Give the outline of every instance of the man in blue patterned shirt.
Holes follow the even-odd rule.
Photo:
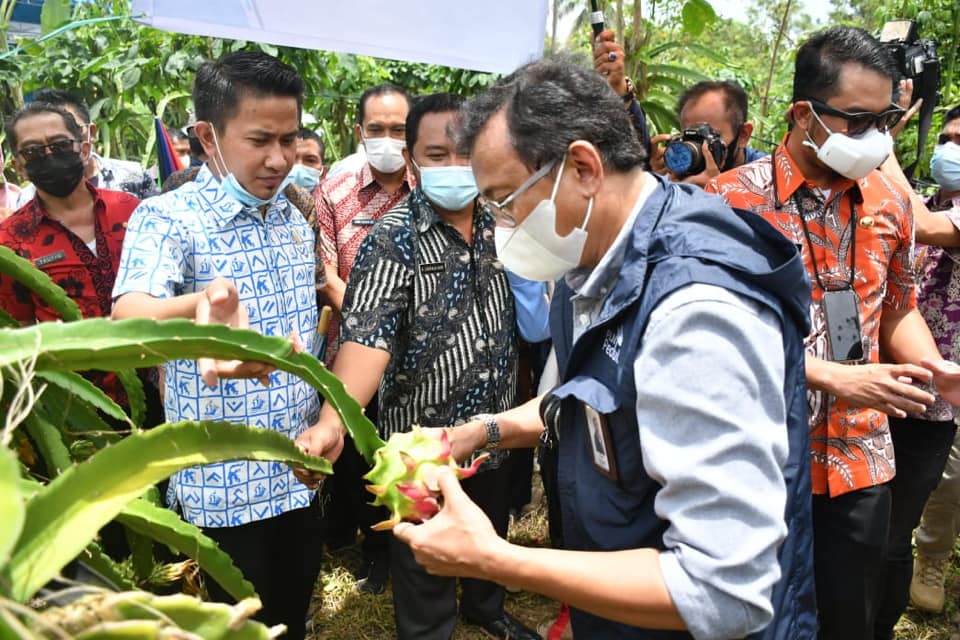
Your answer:
[[[198,323],[221,323],[236,327],[247,326],[266,335],[298,336],[307,350],[316,338],[317,312],[314,285],[314,237],[307,222],[282,194],[295,158],[304,84],[292,68],[263,53],[237,52],[199,68],[193,94],[198,120],[195,130],[210,158],[192,183],[142,203],[130,220],[114,292],[113,317],[195,318]],[[319,568],[321,542],[319,535],[320,514],[313,492],[296,481],[287,466],[276,463],[237,461],[185,469],[171,479],[171,494],[187,520],[201,527],[228,552],[259,593],[264,606],[260,619],[269,624],[285,624],[291,638],[304,638],[306,612]],[[181,360],[166,364],[166,420],[211,420],[238,423],[275,430],[293,439],[316,419],[319,405],[315,391],[300,379],[256,362],[216,362],[202,359],[198,362]],[[210,581],[209,590],[216,599],[226,599],[228,595]]]
[[[333,369],[361,405],[368,403],[379,387],[379,428],[383,437],[409,430],[414,423],[433,428],[461,423],[478,414],[496,412],[514,406],[517,358],[513,296],[494,246],[492,215],[476,201],[478,193],[468,159],[458,154],[448,132],[463,101],[458,95],[437,94],[416,99],[407,115],[405,157],[418,188],[381,220],[364,239],[354,262],[344,299],[341,350]],[[453,632],[457,615],[456,580],[428,575],[406,546],[391,538],[390,561],[397,635],[402,640],[448,640]],[[459,612],[471,623],[481,626],[491,637],[531,640],[540,636],[503,611],[504,587],[490,581],[464,580]],[[502,457],[495,455],[464,486],[494,522],[501,537],[506,535],[508,516],[506,469],[496,468]],[[310,452],[337,457],[342,449],[342,427],[335,411],[324,407],[319,422],[297,440]],[[298,477],[314,484],[319,476],[298,470]]]

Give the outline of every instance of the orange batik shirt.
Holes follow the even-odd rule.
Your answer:
[[[797,246],[802,255],[812,285],[811,332],[806,341],[806,354],[826,360],[832,359],[821,300],[824,295],[817,278],[829,289],[845,287],[851,279],[851,246],[855,246],[852,287],[855,292],[865,344],[864,352],[869,362],[879,362],[879,327],[883,307],[900,310],[916,307],[916,295],[911,263],[913,215],[906,194],[877,170],[858,181],[842,178],[825,192],[806,182],[785,146],[785,138],[774,154],[716,177],[705,189],[722,195],[731,206],[751,210],[767,220]],[[808,391],[813,493],[835,496],[888,481],[895,475],[894,453],[886,415],[876,410],[854,407],[824,392]],[[801,219],[801,211],[809,233],[808,240]],[[775,164],[776,181],[771,179]]]

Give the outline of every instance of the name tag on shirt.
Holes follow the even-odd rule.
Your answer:
[[[357,226],[372,226],[376,224],[377,220],[370,218],[354,218],[351,222],[352,225]]]
[[[600,473],[616,483],[617,480],[617,472],[612,440],[609,430],[606,417],[587,404],[583,404],[586,421],[586,428],[595,469]]]
[[[445,270],[445,263],[429,263],[421,265],[420,269],[421,273],[426,274],[432,274],[443,273]]]
[[[34,263],[36,267],[43,267],[61,260],[65,259],[66,255],[64,251],[62,250],[36,259]]]

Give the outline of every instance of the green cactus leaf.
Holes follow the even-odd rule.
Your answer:
[[[75,640],[149,640],[170,637],[161,633],[165,625],[161,620],[121,620],[123,621],[102,622],[74,636]]]
[[[56,386],[88,403],[105,414],[117,420],[125,422],[129,420],[121,407],[105,393],[85,378],[78,374],[71,371],[43,370],[36,372],[36,376],[51,384]]]
[[[135,370],[129,369],[122,369],[115,372],[125,392],[130,408],[130,418],[137,427],[142,427],[146,416],[146,399],[143,384]]]
[[[59,285],[53,282],[48,275],[34,266],[30,261],[20,257],[7,247],[0,246],[0,273],[8,276],[26,287],[35,293],[65,321],[80,320],[82,316],[78,306]]]
[[[239,599],[255,596],[254,586],[245,579],[230,557],[218,547],[215,541],[207,536],[197,527],[183,520],[170,510],[154,505],[142,498],[131,502],[117,515],[116,520],[130,529],[179,551],[194,560],[233,597]]]
[[[290,342],[284,338],[263,336],[253,331],[232,329],[221,325],[200,326],[189,320],[165,320],[135,319],[119,321],[91,319],[69,323],[43,323],[19,329],[0,332],[0,367],[36,356],[38,370],[116,369],[153,366],[169,360],[205,357],[266,362],[300,377],[316,388],[339,414],[360,453],[372,464],[374,452],[383,445],[374,425],[365,417],[359,404],[347,394],[341,382],[309,353],[294,353]]]
[[[0,528],[0,567],[5,566],[23,527],[25,515],[24,496],[20,489],[20,465],[12,450],[5,447],[0,447],[0,520],[3,524]]]
[[[33,411],[24,419],[24,426],[30,437],[37,446],[40,454],[43,458],[49,475],[54,478],[70,467],[73,461],[61,433],[35,406]]]
[[[20,323],[8,313],[2,309],[0,309],[0,328],[16,328],[20,326]]]
[[[86,547],[99,529],[154,484],[183,468],[235,459],[277,461],[328,474],[333,473],[329,461],[304,454],[292,441],[277,432],[226,423],[182,422],[162,425],[149,431],[137,432],[63,472],[40,491],[27,505],[26,520],[8,566],[12,598],[22,601],[28,599],[66,564]]]
[[[119,589],[134,589],[135,585],[126,571],[118,563],[108,556],[96,542],[91,542],[84,550],[79,557],[87,565]]]

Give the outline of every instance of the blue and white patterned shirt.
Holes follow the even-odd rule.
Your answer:
[[[221,190],[219,181],[205,165],[194,182],[141,203],[130,218],[113,295],[115,299],[129,292],[142,292],[161,299],[204,290],[217,276],[231,279],[248,311],[251,328],[265,335],[286,336],[296,330],[309,353],[316,338],[317,313],[314,283],[314,236],[304,217],[281,195],[263,217],[257,209],[246,208]],[[190,420],[225,421],[272,429],[294,439],[317,418],[319,403],[315,390],[296,376],[279,371],[272,374],[269,388],[254,380],[224,379],[212,390],[202,383],[196,360],[178,360],[165,364],[166,384],[165,409],[167,421]],[[239,526],[309,505],[313,493],[296,480],[287,466],[279,463],[235,461],[185,469],[171,478],[171,492],[189,522],[205,527]]]

